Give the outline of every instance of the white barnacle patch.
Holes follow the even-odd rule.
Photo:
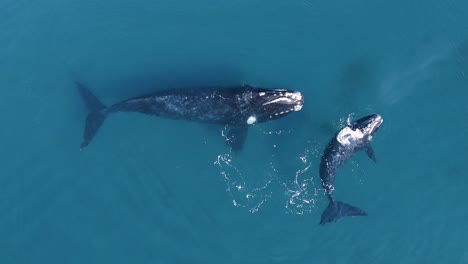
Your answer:
[[[344,146],[348,146],[355,142],[364,138],[364,133],[358,129],[354,130],[349,127],[345,127],[340,131],[336,137],[337,141],[342,145]]]
[[[300,111],[302,109],[303,105],[301,104],[296,105],[294,107],[294,111]]]
[[[265,103],[262,105],[266,105],[274,103],[283,102],[288,104],[290,103],[294,103],[292,102],[294,101],[289,98],[284,97],[280,97],[278,98],[273,100]]]
[[[247,124],[251,125],[255,123],[256,123],[257,120],[255,116],[250,116],[247,120]]]
[[[264,92],[261,92],[260,91],[259,96],[263,96],[267,93]]]
[[[304,100],[303,97],[302,93],[300,92],[295,92],[293,98],[297,99],[298,100]]]

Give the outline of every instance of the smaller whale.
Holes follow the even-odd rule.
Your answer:
[[[382,116],[376,114],[372,114],[364,117],[353,122],[348,121],[348,125],[339,131],[327,146],[322,156],[320,166],[320,176],[324,190],[329,200],[329,204],[322,214],[320,222],[321,225],[332,222],[335,222],[343,216],[365,216],[368,214],[361,209],[345,203],[341,202],[335,200],[333,194],[334,190],[333,183],[335,179],[335,175],[338,168],[342,166],[346,161],[359,151],[364,150],[371,159],[376,162],[374,152],[370,144],[373,137],[383,122]]]

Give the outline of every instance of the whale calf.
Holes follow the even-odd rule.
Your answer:
[[[247,135],[248,127],[255,124],[277,119],[284,117],[291,113],[302,110],[304,101],[301,92],[284,89],[275,89],[259,88],[248,85],[243,85],[228,87],[213,87],[178,89],[158,91],[152,94],[136,97],[122,101],[107,107],[82,83],[76,82],[77,87],[89,111],[86,120],[81,149],[88,146],[108,115],[112,113],[123,112],[136,112],[164,118],[177,119],[222,125],[230,128],[226,136],[226,143],[235,151],[241,150]]]
[[[339,131],[328,144],[321,158],[320,169],[320,176],[324,190],[329,200],[329,205],[324,211],[321,216],[320,224],[323,225],[327,223],[334,222],[344,216],[365,216],[368,214],[361,209],[345,203],[341,202],[335,200],[333,194],[334,190],[333,183],[335,179],[336,170],[341,166],[358,151],[365,150],[366,154],[375,162],[375,155],[370,143],[374,135],[382,124],[383,120],[381,116],[377,114],[373,114],[364,117],[353,122],[348,122],[348,125]]]

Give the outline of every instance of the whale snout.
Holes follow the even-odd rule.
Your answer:
[[[351,124],[351,128],[356,131],[359,131],[363,136],[367,136],[369,140],[371,140],[373,135],[377,132],[383,122],[383,118],[378,114],[373,114],[366,116],[355,121]]]
[[[263,122],[267,120],[275,119],[280,118],[294,112],[300,111],[303,107],[304,103],[304,98],[301,92],[285,89],[260,89],[253,91],[253,96],[250,105],[253,111],[257,117],[257,122]]]
[[[304,102],[304,100],[302,94],[299,92],[294,92],[292,96],[293,99],[296,100],[296,103],[294,107],[294,111],[300,111],[302,109]]]
[[[371,123],[370,133],[371,135],[375,134],[383,122],[383,118],[378,114],[374,114],[374,118],[372,124]]]
[[[292,110],[295,111],[299,111],[302,109],[304,102],[303,96],[301,92],[295,91],[297,92],[291,91],[282,91],[278,92],[272,93],[268,95],[268,100],[265,101],[262,105],[264,106],[273,104],[282,105],[293,106]],[[266,95],[262,95],[260,96],[264,96]]]

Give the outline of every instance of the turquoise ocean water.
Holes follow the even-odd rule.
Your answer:
[[[401,263],[468,263],[467,195],[468,103],[468,3],[461,0],[429,1],[317,1],[311,0],[151,1],[1,0],[0,10],[0,263]],[[233,154],[223,143],[222,128],[135,114],[117,114],[108,119],[91,145],[82,152],[79,147],[87,111],[73,83],[77,79],[86,83],[107,104],[158,89],[185,86],[241,84],[288,88],[301,91],[306,99],[304,109],[284,119],[254,126],[241,153]],[[378,163],[374,163],[360,152],[337,173],[336,198],[363,208],[370,216],[342,219],[338,222],[320,227],[318,222],[327,202],[320,189],[318,166],[324,147],[349,116],[358,117],[375,112],[380,113],[385,120],[373,143]]]

